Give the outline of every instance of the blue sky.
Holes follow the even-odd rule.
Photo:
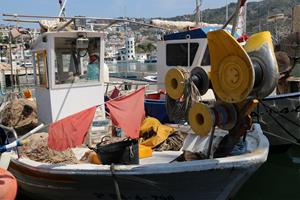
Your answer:
[[[134,17],[169,17],[192,13],[195,7],[195,0],[68,0],[66,8],[67,16],[72,16],[79,15],[86,16],[109,17],[117,17],[121,16]],[[36,15],[47,15],[56,16],[59,12],[59,7],[58,0],[0,0],[0,13],[12,13]],[[226,0],[207,0],[203,0],[202,8],[217,8],[225,5]],[[229,2],[236,2],[236,0],[227,0]],[[1,24],[5,22],[0,22]]]

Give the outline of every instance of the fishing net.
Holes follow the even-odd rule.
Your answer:
[[[6,126],[12,127],[15,128],[19,128],[29,124],[36,124],[38,123],[37,116],[37,112],[36,103],[33,101],[28,100],[24,99],[15,99],[13,100],[8,102],[4,107],[0,114],[0,123]]]
[[[153,149],[156,151],[178,151],[182,148],[183,144],[183,142],[187,134],[187,133],[179,131],[175,131],[162,143]]]
[[[19,148],[21,155],[26,157],[32,160],[45,163],[60,164],[75,164],[79,163],[72,150],[70,149],[60,152],[53,150],[48,147],[48,133],[36,133],[28,138],[30,142],[26,144]]]

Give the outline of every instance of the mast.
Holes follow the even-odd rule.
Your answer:
[[[201,12],[200,8],[202,4],[202,1],[200,0],[196,0],[196,7],[195,12],[196,10],[195,17],[196,25],[200,25],[199,24],[201,21]]]
[[[227,0],[226,1],[226,22],[228,19],[228,4]]]
[[[247,17],[247,2],[245,2],[244,5],[241,6],[240,9],[238,16],[237,23],[236,32],[241,35],[246,34],[246,27],[247,23],[246,25]]]

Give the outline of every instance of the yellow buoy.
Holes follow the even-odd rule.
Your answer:
[[[31,98],[32,98],[32,94],[31,90],[27,88],[27,90],[26,88],[23,92],[24,97],[28,99]]]

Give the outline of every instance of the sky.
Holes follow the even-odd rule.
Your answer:
[[[172,17],[185,14],[191,14],[195,8],[195,0],[67,0],[66,9],[66,16],[74,16],[79,15],[84,16],[107,17],[118,17],[122,16],[131,17],[143,17],[147,18],[152,17]],[[32,15],[44,15],[57,16],[59,12],[59,5],[58,0],[0,0],[0,14],[5,13],[12,13]],[[211,8],[216,8],[224,6],[226,4],[226,0],[203,0],[202,9]],[[227,2],[235,2],[238,0],[227,0]],[[0,24],[5,24],[6,22],[1,21]]]

